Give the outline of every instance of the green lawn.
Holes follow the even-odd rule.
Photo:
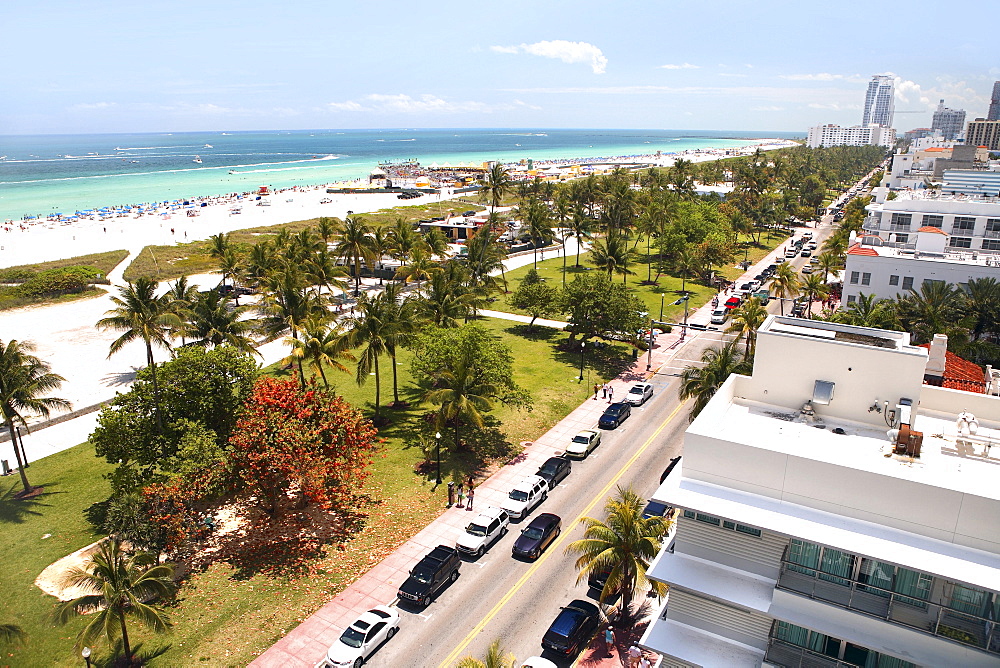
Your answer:
[[[0,269],[0,284],[22,283],[35,274],[48,270],[80,266],[95,267],[105,276],[128,256],[127,250],[116,250],[39,263],[16,266]],[[0,285],[0,311],[27,306],[52,304],[91,298],[105,294],[104,290],[92,286],[86,288],[80,292],[53,296],[31,297],[21,296],[18,285]]]
[[[362,519],[357,533],[312,564],[311,574],[274,576],[239,572],[223,563],[187,577],[175,604],[166,608],[175,626],[172,634],[152,638],[136,628],[135,639],[144,643],[153,666],[243,666],[441,513],[446,501],[446,487],[435,488],[432,478],[414,471],[422,456],[415,442],[416,420],[432,406],[418,406],[409,371],[411,351],[403,351],[399,360],[401,398],[413,402],[409,410],[383,409],[393,422],[380,432],[386,438],[384,458],[376,458],[366,489],[372,502],[361,509]],[[97,539],[82,513],[89,505],[108,496],[108,483],[101,476],[112,468],[94,457],[91,445],[85,443],[32,464],[28,471],[34,483],[45,485],[46,494],[23,503],[10,498],[19,488],[17,476],[3,479],[0,517],[6,539],[1,547],[0,587],[15,593],[0,619],[0,623],[20,623],[31,636],[28,646],[10,654],[11,665],[79,665],[79,655],[72,645],[82,620],[58,629],[47,622],[55,601],[32,585],[34,579],[48,564]],[[577,383],[579,354],[557,349],[568,334],[540,327],[531,333],[525,324],[484,318],[479,322],[505,339],[514,352],[516,381],[531,391],[535,402],[531,412],[501,407],[494,412],[514,453],[523,441],[534,440],[589,396],[591,384],[613,377],[631,361],[630,347],[619,343],[587,357],[584,383]],[[374,378],[360,388],[350,375],[328,370],[327,375],[346,399],[370,413],[374,405]],[[445,480],[458,479],[477,463],[464,456],[449,457],[447,450],[442,461]],[[383,405],[392,400],[390,360],[382,359]],[[268,371],[282,377],[289,372],[274,367]]]

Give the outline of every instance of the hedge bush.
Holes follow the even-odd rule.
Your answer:
[[[96,267],[80,266],[46,270],[36,274],[25,280],[18,290],[22,297],[42,297],[81,292],[96,281],[104,277]]]

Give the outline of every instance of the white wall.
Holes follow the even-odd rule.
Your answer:
[[[923,280],[942,280],[952,284],[967,283],[970,279],[991,277],[1000,280],[1000,267],[986,265],[981,263],[946,261],[942,259],[902,255],[880,256],[872,256],[848,254],[843,289],[843,299],[840,308],[846,308],[852,295],[856,300],[859,294],[874,295],[879,298],[895,298],[899,295],[909,294],[908,290],[903,289],[903,277],[913,277],[913,290],[919,291]],[[864,273],[871,274],[869,285],[865,286],[860,283]],[[859,272],[859,284],[851,284],[852,272]],[[891,275],[899,276],[898,285],[889,285]],[[970,253],[975,249],[960,249],[966,253]]]

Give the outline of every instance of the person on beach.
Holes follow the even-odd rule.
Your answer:
[[[629,666],[634,668],[638,665],[639,661],[642,656],[642,652],[640,648],[634,644],[628,649]]]

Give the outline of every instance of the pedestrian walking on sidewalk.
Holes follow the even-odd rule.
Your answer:
[[[628,656],[629,660],[628,664],[631,668],[635,668],[639,665],[639,661],[642,657],[642,651],[637,646],[633,644],[628,651]]]
[[[458,493],[458,500],[457,507],[461,508],[464,507],[464,499],[465,493],[464,488],[464,484],[460,482],[458,486],[457,495]]]
[[[600,386],[598,383],[595,383],[593,387],[594,392],[594,396],[593,399],[596,400]]]
[[[608,403],[612,403],[613,401],[614,392],[613,388],[614,387],[609,385],[608,388]]]
[[[649,659],[644,654],[640,659],[638,666],[638,668],[652,668]]]
[[[474,489],[470,486],[468,493],[468,500],[466,508],[467,511],[471,511],[473,509],[474,493]]]
[[[615,646],[615,635],[611,626],[609,625],[605,630],[604,637],[606,648],[607,655],[610,657],[613,653]]]
[[[608,398],[607,397],[608,386],[606,383],[602,385],[602,399]]]

